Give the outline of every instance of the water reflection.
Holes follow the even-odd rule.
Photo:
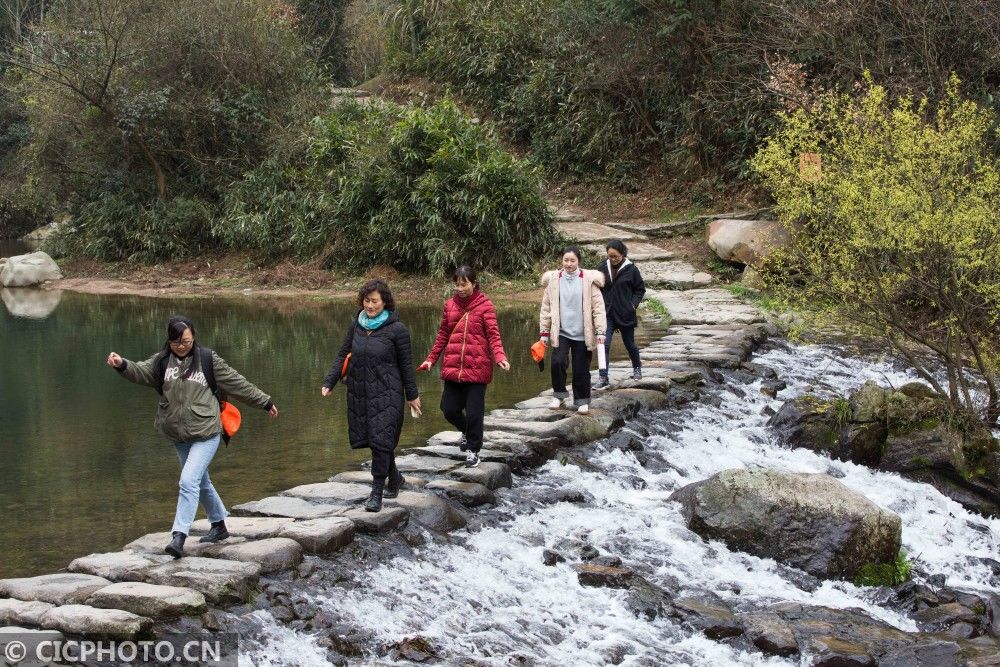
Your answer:
[[[7,309],[8,313],[14,317],[34,319],[44,319],[51,315],[58,306],[62,298],[63,290],[53,290],[26,288],[14,288],[10,289],[0,288],[0,297]]]

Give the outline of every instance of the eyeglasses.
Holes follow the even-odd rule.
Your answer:
[[[175,347],[185,347],[189,346],[193,344],[194,340],[192,337],[191,339],[187,339],[176,341],[168,341],[170,346]]]

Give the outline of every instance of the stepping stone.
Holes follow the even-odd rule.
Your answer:
[[[495,420],[521,422],[525,421],[536,422],[552,422],[564,418],[564,414],[546,407],[540,407],[538,408],[516,409],[496,409],[490,412],[489,417]]]
[[[645,389],[619,389],[616,393],[624,398],[635,400],[639,402],[643,410],[655,410],[666,406],[669,401],[667,394],[657,391]]]
[[[370,489],[372,478],[370,471],[359,470],[361,471],[351,471],[340,473],[329,478],[329,481],[347,483],[358,483],[367,485]],[[428,483],[426,479],[411,474],[405,478],[405,485],[419,488]],[[399,461],[397,457],[397,468]]]
[[[112,583],[107,579],[89,574],[73,573],[58,573],[26,578],[17,578],[0,580],[0,597],[8,597],[26,601],[39,601],[57,605],[82,603],[95,591]]]
[[[467,454],[452,446],[442,445],[429,446],[413,448],[409,450],[421,455],[425,455],[444,458],[456,461],[464,461]],[[485,447],[479,451],[479,456],[482,461],[489,461],[506,463],[515,458],[512,453],[505,451],[489,449]]]
[[[631,241],[627,243],[628,253],[628,258],[635,263],[651,261],[652,260],[666,260],[675,258],[675,254],[671,251],[652,244],[639,241]],[[588,244],[583,247],[604,258],[606,251],[606,246],[603,244]],[[642,271],[642,266],[640,265],[640,271]]]
[[[294,519],[283,517],[228,517],[225,521],[227,529],[232,536],[250,539],[261,539],[278,536],[285,527],[293,523]],[[192,526],[192,533],[207,533],[210,529],[210,523],[206,520],[196,520]]]
[[[636,218],[632,219],[625,219],[607,220],[606,224],[617,229],[636,232],[655,236],[661,229],[668,228],[675,223],[662,221],[650,218]],[[629,243],[629,255],[631,256],[632,245]],[[691,221],[679,221],[690,225]]]
[[[548,409],[548,406],[552,399],[550,390],[549,395],[542,395],[516,403],[514,407],[520,410],[540,408]],[[553,414],[561,415],[558,411],[553,410]]]
[[[46,629],[55,630],[70,635],[83,635],[89,638],[131,639],[148,633],[153,623],[151,619],[118,609],[101,609],[81,604],[69,604],[51,609],[42,616],[40,626]]]
[[[429,438],[427,444],[431,446],[443,445],[457,447],[462,439],[462,433],[455,431],[442,431]]]
[[[293,496],[316,502],[324,502],[332,504],[354,504],[367,499],[371,489],[357,484],[349,484],[338,482],[326,482],[298,486],[283,492],[281,496]]]
[[[575,445],[599,439],[607,435],[607,431],[594,420],[574,413],[567,417],[564,412],[564,418],[553,422],[509,422],[485,418],[484,423],[488,428],[503,431],[525,435],[543,439],[550,438],[555,438],[566,444]]]
[[[157,584],[190,588],[202,593],[207,601],[214,604],[236,602],[246,602],[257,583],[261,570],[260,564],[240,561],[187,556],[153,568],[148,573],[148,582]]]
[[[510,467],[501,463],[494,463],[484,462],[474,468],[459,468],[449,473],[448,477],[460,481],[478,483],[491,490],[503,487],[510,488],[512,484],[512,476]]]
[[[641,410],[642,406],[640,402],[635,398],[622,393],[617,389],[612,389],[603,392],[591,401],[591,408],[598,410],[606,410],[630,420]]]
[[[386,499],[383,504],[387,507],[401,507],[407,509],[410,517],[429,529],[444,533],[466,526],[466,521],[463,515],[459,512],[449,503],[433,494],[411,491],[400,491],[398,497],[393,499]]]
[[[124,546],[124,550],[134,552],[143,555],[164,555],[164,547],[172,540],[171,532],[159,532],[145,535]],[[213,543],[201,543],[195,538],[189,537],[186,541],[184,547],[184,556],[195,556],[212,555],[222,545],[229,545],[244,542],[246,538],[232,536],[221,542]]]
[[[247,516],[256,515],[286,517],[296,519],[310,519],[333,515],[343,510],[343,505],[312,503],[304,499],[290,496],[273,496],[259,500],[238,505],[232,508],[234,513],[240,516]]]
[[[581,222],[586,221],[587,217],[580,212],[568,206],[554,207],[556,206],[549,206],[548,208],[557,222],[564,222],[568,221],[573,222]]]
[[[353,541],[355,532],[354,522],[344,517],[333,516],[325,518],[297,521],[285,527],[280,536],[292,539],[299,543],[304,551],[315,554],[328,554],[339,550]]]
[[[671,261],[647,261],[638,265],[645,283],[649,287],[667,288],[684,290],[701,287],[705,287],[714,283],[711,275],[705,272],[697,270],[693,265],[681,260],[673,260]],[[666,309],[673,315],[669,307]]]
[[[629,232],[606,225],[593,222],[571,221],[573,222],[557,222],[556,227],[566,238],[582,243],[603,243],[616,238],[624,241],[637,240],[646,240],[648,236],[635,232]]]
[[[657,299],[670,312],[672,325],[691,324],[721,324],[732,325],[758,323],[764,320],[762,312],[757,308],[738,301],[727,291],[722,289],[700,289],[681,292],[673,291],[653,290],[647,291],[647,297]]]
[[[434,475],[446,473],[461,464],[449,459],[433,456],[422,456],[415,454],[409,454],[396,458],[396,464],[398,469],[405,474],[406,472],[431,474]]]
[[[342,511],[341,516],[348,518],[353,522],[357,532],[372,534],[388,532],[404,525],[408,519],[409,513],[405,508],[397,506],[383,506],[380,512],[368,512],[362,509],[351,509]]]
[[[68,568],[70,572],[90,574],[114,581],[142,581],[145,577],[145,573],[150,567],[170,561],[172,557],[166,554],[141,554],[130,551],[92,554],[78,558],[72,561]],[[161,552],[165,542],[159,546]]]
[[[87,604],[93,607],[108,609],[122,609],[138,615],[156,619],[172,619],[180,616],[195,615],[205,612],[207,608],[204,595],[188,588],[151,584],[139,582],[124,582],[113,584],[97,591],[87,600]]]
[[[303,553],[303,547],[296,541],[286,537],[276,537],[227,546],[218,551],[218,558],[238,561],[246,563],[259,563],[261,575],[289,569],[297,565],[302,561]]]
[[[485,504],[496,504],[496,495],[483,484],[471,482],[465,482],[454,480],[432,480],[425,488],[431,491],[439,491],[447,497],[460,503],[467,507],[474,507]]]
[[[0,599],[0,624],[11,624],[37,626],[41,625],[41,617],[56,606],[50,603],[37,601],[25,601],[14,599]]]

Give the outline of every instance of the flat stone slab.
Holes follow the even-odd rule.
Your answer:
[[[644,262],[654,260],[663,260],[672,259],[676,256],[672,251],[662,248],[653,244],[639,241],[631,241],[627,243],[628,253],[628,258],[635,263]],[[606,249],[605,244],[588,244],[583,247],[603,257],[605,255]],[[639,266],[641,272],[643,266]]]
[[[410,472],[414,473],[437,474],[444,474],[455,468],[459,464],[455,461],[445,458],[433,456],[423,456],[415,454],[410,454],[396,458],[396,464],[398,469],[403,473]]]
[[[372,534],[388,532],[404,525],[409,517],[409,513],[405,508],[398,506],[385,506],[378,512],[368,512],[360,508],[345,510],[340,514],[353,522],[357,532]]]
[[[481,484],[490,490],[494,490],[498,488],[508,488],[512,486],[512,475],[510,467],[501,463],[484,462],[474,468],[459,468],[449,473],[448,477],[459,481],[476,483]]]
[[[113,552],[92,554],[78,558],[72,561],[68,568],[70,572],[90,574],[114,581],[142,581],[145,577],[145,573],[150,567],[170,561],[172,557],[166,554],[143,554],[130,551]],[[160,552],[166,543],[160,545]]]
[[[354,522],[345,517],[332,516],[324,518],[297,521],[283,528],[280,536],[294,540],[300,545],[305,552],[316,554],[329,554],[337,551],[353,541],[355,532]]]
[[[675,291],[653,290],[647,292],[647,298],[656,298],[671,314],[672,325],[689,324],[722,324],[726,325],[759,323],[764,321],[763,313],[757,308],[736,300],[728,291],[721,289],[700,289],[680,292]]]
[[[200,614],[207,610],[206,599],[202,593],[186,588],[137,582],[122,582],[113,584],[97,591],[87,600],[87,604],[93,607],[109,609],[122,609],[138,615],[156,619],[172,619],[180,616]]]
[[[360,470],[340,473],[329,478],[329,481],[347,483],[366,484],[369,489],[372,482],[372,477],[370,471]],[[404,486],[416,487],[417,488],[421,487],[427,483],[426,479],[412,475],[404,477]],[[397,457],[397,467],[399,460]]]
[[[453,446],[445,445],[429,445],[429,446],[413,448],[410,451],[423,455],[438,457],[449,459],[456,461],[464,461],[466,453]],[[479,456],[482,461],[503,462],[507,462],[516,457],[511,452],[491,449],[484,447],[479,451]]]
[[[337,482],[326,482],[303,485],[284,491],[281,495],[297,497],[316,502],[322,502],[332,504],[353,504],[366,500],[371,490],[357,484],[352,484]]]
[[[193,557],[186,557],[152,568],[147,575],[149,583],[190,588],[202,593],[209,603],[245,602],[256,585],[261,571],[261,566],[256,563],[211,558]]]
[[[624,241],[637,240],[646,240],[647,236],[637,232],[631,232],[598,223],[585,221],[565,221],[556,223],[556,227],[563,235],[572,240],[582,243],[603,243],[616,238]]]
[[[40,626],[42,616],[48,611],[54,608],[54,604],[38,601],[26,601],[5,598],[0,600],[0,625],[19,625]]]
[[[273,496],[258,500],[238,505],[232,508],[233,513],[242,516],[250,516],[255,515],[285,517],[296,519],[310,519],[333,515],[343,510],[343,505],[313,503],[301,498],[289,496]]]
[[[537,438],[557,438],[567,444],[580,444],[598,439],[607,435],[607,431],[594,420],[575,413],[561,412],[564,418],[556,421],[548,422],[512,422],[485,418],[484,423],[487,428],[530,436]]]
[[[551,396],[551,391],[548,395],[542,395],[516,403],[514,408],[521,409],[526,409],[547,408],[552,399]],[[560,414],[554,411],[553,411],[554,414]]]
[[[713,279],[711,275],[705,272],[697,270],[693,265],[681,260],[672,260],[668,261],[650,261],[642,262],[639,266],[645,284],[649,287],[663,287],[684,290],[707,286],[713,284]]]
[[[51,609],[42,616],[40,626],[46,629],[53,630],[72,635],[83,635],[90,638],[132,639],[139,635],[147,634],[153,623],[151,619],[118,609],[102,609],[80,604],[69,604]]]
[[[26,601],[39,601],[57,605],[82,603],[95,591],[112,583],[107,579],[89,574],[75,573],[56,573],[27,578],[0,579],[0,597],[8,597]]]
[[[564,418],[564,414],[558,411],[549,409],[546,407],[536,407],[532,408],[502,409],[495,409],[489,413],[489,417],[496,420],[506,421],[521,422],[527,421],[534,422],[552,422]]]
[[[148,554],[155,555],[164,555],[164,548],[172,540],[171,532],[160,532],[145,535],[125,545],[124,549],[144,555]],[[223,541],[215,543],[200,543],[196,537],[189,537],[184,544],[184,556],[193,556],[212,555],[220,546],[240,543],[246,540],[241,537],[232,536]]]
[[[440,492],[447,497],[458,502],[467,507],[474,507],[485,504],[496,504],[496,495],[483,484],[472,482],[464,482],[456,480],[432,480],[425,488],[430,491]]]
[[[625,219],[607,220],[606,224],[617,229],[636,232],[644,234],[653,234],[662,228],[669,227],[672,223],[649,218],[636,218],[632,219]],[[632,244],[629,244],[629,254],[631,257]]]
[[[246,563],[256,563],[260,565],[260,572],[264,574],[289,569],[299,564],[303,556],[303,547],[296,541],[286,537],[274,537],[227,546],[218,551],[218,558],[238,561]]]
[[[232,536],[250,539],[261,539],[278,536],[284,527],[293,523],[294,519],[283,517],[227,517],[225,521],[227,529]],[[196,520],[192,526],[192,536],[196,533],[207,533],[210,529],[210,523],[206,520]]]
[[[431,446],[441,445],[458,447],[463,434],[457,431],[442,431],[429,438],[427,444]]]
[[[466,526],[466,519],[452,505],[434,494],[414,491],[400,491],[398,497],[393,499],[386,499],[383,504],[387,507],[401,507],[407,509],[411,519],[415,520],[427,528],[444,533]]]

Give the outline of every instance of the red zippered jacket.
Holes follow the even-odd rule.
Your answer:
[[[494,364],[506,360],[494,307],[490,300],[478,288],[466,299],[455,296],[445,302],[440,327],[434,344],[426,359],[432,366],[443,352],[441,378],[445,381],[487,384],[492,381]]]

